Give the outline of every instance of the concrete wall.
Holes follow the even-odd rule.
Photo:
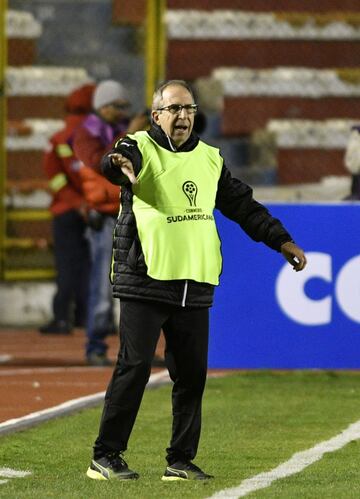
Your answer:
[[[51,318],[51,306],[52,300],[55,290],[55,285],[52,283],[40,283],[17,282],[13,283],[0,283],[0,326],[35,327],[43,324]]]

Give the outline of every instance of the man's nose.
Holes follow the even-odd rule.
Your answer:
[[[183,118],[188,116],[188,114],[184,107],[182,107],[180,113],[177,115]]]

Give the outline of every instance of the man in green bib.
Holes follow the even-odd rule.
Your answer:
[[[297,246],[279,220],[273,218],[264,206],[253,199],[251,188],[239,180],[231,177],[217,148],[207,145],[193,133],[194,118],[197,108],[191,88],[183,80],[170,80],[161,85],[154,93],[152,109],[152,125],[150,130],[129,135],[117,142],[113,150],[104,156],[102,166],[104,174],[112,183],[122,186],[122,205],[115,229],[111,270],[114,296],[120,298],[120,331],[121,347],[112,379],[107,390],[99,434],[94,446],[94,457],[86,474],[92,479],[136,479],[139,475],[128,467],[122,456],[127,446],[151,369],[151,365],[161,328],[166,340],[165,361],[174,385],[172,394],[173,414],[172,436],[166,457],[168,464],[162,479],[166,481],[196,479],[201,480],[212,478],[192,462],[197,452],[201,427],[201,406],[207,371],[208,333],[208,312],[213,300],[214,286],[218,285],[222,266],[220,246],[213,213],[215,208],[234,221],[254,240],[263,242],[271,248],[282,253],[296,271],[300,271],[307,265],[303,250]]]

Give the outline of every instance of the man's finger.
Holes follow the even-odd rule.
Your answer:
[[[132,184],[136,184],[137,182],[135,175],[133,170],[127,166],[121,166],[121,169],[123,173],[127,176]]]
[[[296,271],[300,271],[303,270],[306,264],[306,257],[301,255],[302,256],[297,256],[293,257],[293,263],[292,261],[293,266]]]
[[[109,154],[109,156],[114,164],[118,167],[124,158],[121,154],[117,153],[111,153],[113,154]]]

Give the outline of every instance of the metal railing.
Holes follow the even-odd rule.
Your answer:
[[[166,0],[147,0],[146,31],[145,63],[146,69],[146,102],[147,106],[151,106],[153,92],[157,85],[164,79],[165,69],[165,52],[166,48],[165,43],[165,20],[164,20],[166,4]]]
[[[6,223],[5,196],[6,168],[6,148],[5,144],[6,128],[6,121],[7,111],[5,91],[5,71],[7,63],[7,51],[6,28],[6,22],[7,0],[0,0],[0,279],[3,279],[5,266],[5,245]]]

